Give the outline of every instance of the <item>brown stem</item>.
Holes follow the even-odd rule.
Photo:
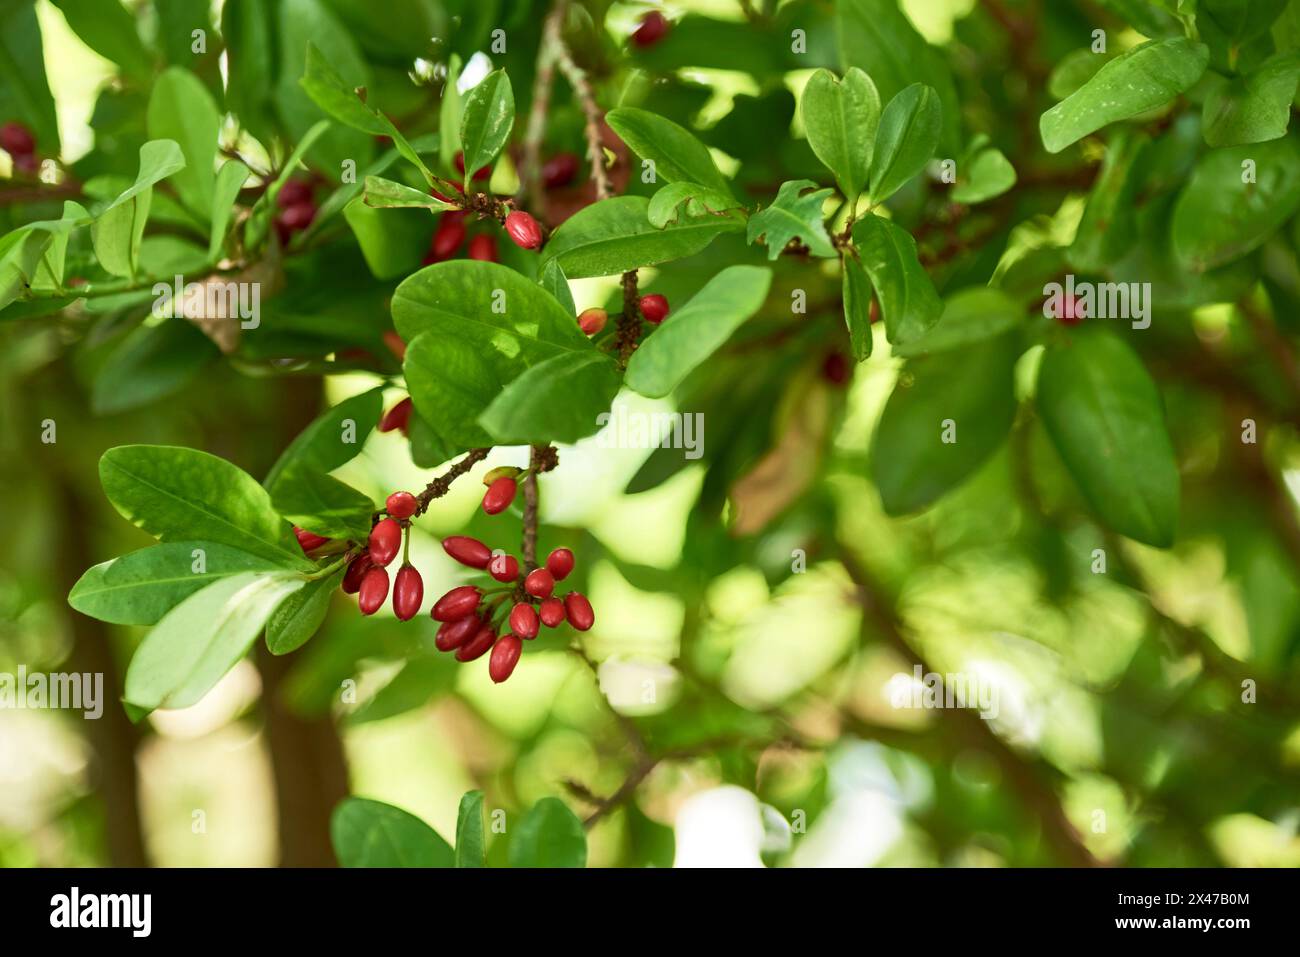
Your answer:
[[[425,512],[433,500],[446,495],[455,480],[472,469],[474,465],[483,460],[490,452],[491,448],[477,448],[469,451],[467,455],[452,466],[443,474],[429,483],[417,497],[418,506],[412,517],[419,516]]]
[[[638,275],[636,269],[622,274],[623,307],[618,319],[615,337],[615,344],[618,352],[620,368],[625,369],[632,353],[636,350],[642,331],[641,314],[639,305]]]
[[[593,94],[587,74],[573,60],[571,54],[561,38],[556,38],[557,63],[572,87],[586,119],[584,130],[588,149],[588,156],[591,170],[590,175],[595,187],[597,199],[601,200],[611,197],[612,191],[606,168],[601,132],[602,114]]]
[[[557,0],[545,22],[538,54],[532,101],[524,143],[521,167],[521,194],[526,198],[530,208],[540,210],[543,204],[540,170],[540,157],[554,81],[555,69],[562,43],[562,28],[567,6],[566,0]]]
[[[539,447],[535,446],[530,449],[530,467],[524,478],[524,499],[525,503],[523,516],[522,549],[526,574],[537,568],[536,553],[538,517],[538,502],[537,471],[540,459],[539,454]]]

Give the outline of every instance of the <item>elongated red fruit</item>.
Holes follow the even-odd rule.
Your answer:
[[[497,514],[508,508],[515,498],[517,491],[517,481],[511,477],[502,477],[495,480],[485,493],[482,502],[483,511],[491,516]]]
[[[491,648],[496,640],[496,633],[490,625],[485,624],[467,641],[458,648],[455,656],[458,661],[467,662],[479,658]]]
[[[509,625],[512,632],[523,639],[534,639],[539,631],[539,621],[537,613],[531,604],[520,602],[513,607],[509,616]]]
[[[379,432],[385,433],[397,430],[406,431],[413,408],[412,400],[408,397],[399,402],[382,417],[377,428]]]
[[[509,678],[516,666],[521,654],[522,646],[520,639],[511,633],[499,638],[494,645],[489,662],[489,674],[494,683],[500,683]]]
[[[484,623],[477,615],[469,615],[460,619],[443,623],[440,627],[435,638],[435,645],[439,651],[448,651],[458,648],[475,636]]]
[[[498,262],[497,247],[495,237],[485,234],[480,234],[475,236],[470,240],[467,252],[468,258],[479,261]]]
[[[517,467],[511,466],[500,466],[492,469],[485,473],[481,481],[485,487],[489,487],[502,477],[517,478],[521,474],[523,470]]]
[[[6,122],[0,129],[0,149],[3,149],[14,157],[30,155],[35,151],[36,143],[31,131],[24,125],[18,122]]]
[[[586,597],[577,591],[569,593],[565,598],[564,602],[567,619],[574,628],[579,631],[587,631],[594,625],[594,612],[590,603]]]
[[[551,574],[555,581],[560,581],[567,577],[575,566],[575,558],[571,550],[564,548],[559,548],[552,551],[548,556],[545,563],[546,568]]]
[[[453,621],[474,613],[478,607],[482,596],[481,590],[475,586],[466,585],[453,588],[441,597],[435,604],[432,611],[432,617],[440,622]]]
[[[562,600],[553,596],[547,598],[541,602],[539,613],[540,620],[546,627],[553,628],[564,622],[565,618],[565,607]]]
[[[406,519],[411,517],[415,512],[418,506],[418,501],[412,493],[405,491],[398,491],[389,495],[386,501],[386,510],[391,517],[398,519]]]
[[[311,184],[301,179],[290,179],[281,187],[276,197],[276,204],[281,208],[287,208],[311,202],[313,198]]]
[[[648,48],[658,43],[669,31],[670,25],[668,20],[658,11],[649,11],[642,19],[637,29],[633,32],[631,39],[634,45],[643,48]]]
[[[650,294],[641,297],[639,301],[639,307],[644,319],[653,324],[659,324],[666,318],[670,311],[668,301],[662,294]]]
[[[467,566],[484,570],[488,565],[492,556],[491,550],[482,542],[469,536],[451,536],[443,540],[442,544],[447,554],[455,560]]]
[[[370,533],[368,544],[368,551],[372,561],[375,565],[386,566],[396,557],[401,545],[402,529],[399,523],[393,518],[386,518],[375,524]]]
[[[389,577],[386,569],[379,566],[372,566],[365,573],[361,581],[358,599],[360,609],[363,615],[371,615],[380,609],[387,597],[389,588]]]
[[[557,154],[543,164],[542,171],[542,179],[545,189],[552,189],[567,186],[577,174],[580,168],[580,160],[576,155],[570,152],[562,152]]]
[[[341,584],[342,591],[347,594],[355,594],[359,591],[362,579],[366,572],[372,567],[372,563],[367,553],[363,553],[352,560],[346,571]]]
[[[504,225],[507,233],[515,244],[525,249],[537,249],[542,243],[541,225],[528,213],[520,210],[516,210],[507,216]]]
[[[399,569],[395,577],[393,591],[393,606],[396,617],[402,621],[410,620],[418,613],[423,599],[423,582],[418,570],[408,563],[404,563]]]
[[[555,583],[554,579],[550,572],[543,568],[538,568],[529,573],[525,578],[524,587],[526,593],[535,597],[543,599],[551,597]]]
[[[305,553],[313,550],[329,542],[329,538],[312,533],[295,525],[293,529],[298,542]]]
[[[459,248],[464,240],[466,233],[464,222],[465,212],[453,209],[442,214],[437,228],[432,238],[426,263],[443,261],[450,258]]]
[[[594,307],[585,310],[577,316],[577,322],[581,331],[588,336],[596,335],[604,329],[608,319],[608,313],[602,308]]]
[[[488,572],[497,582],[514,582],[519,576],[519,562],[512,556],[505,553],[493,556],[488,566]]]

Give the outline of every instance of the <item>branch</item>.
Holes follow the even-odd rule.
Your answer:
[[[541,210],[543,202],[540,172],[540,157],[554,81],[555,68],[563,45],[561,31],[567,8],[566,0],[558,0],[545,21],[538,54],[532,101],[524,143],[521,167],[521,192],[532,209]]]
[[[425,512],[433,500],[446,495],[455,480],[472,469],[474,465],[483,460],[490,452],[491,448],[477,448],[469,451],[467,455],[451,467],[442,475],[430,482],[422,492],[417,496],[418,506],[411,518],[417,517]]]
[[[561,38],[556,37],[557,63],[572,87],[586,118],[585,133],[592,179],[598,200],[610,198],[612,191],[606,169],[601,132],[602,114],[597,104],[586,73],[573,60],[570,52]]]
[[[638,291],[638,274],[635,269],[622,274],[623,308],[618,318],[615,339],[615,345],[618,351],[620,368],[625,369],[632,353],[636,350],[642,330]]]

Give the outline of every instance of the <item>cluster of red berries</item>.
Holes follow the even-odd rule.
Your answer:
[[[286,246],[294,234],[305,230],[313,223],[318,211],[313,195],[313,189],[310,183],[301,179],[290,179],[284,183],[276,197],[276,203],[278,210],[274,219],[274,225],[281,244]]]
[[[457,208],[442,213],[422,264],[426,266],[451,259],[465,244],[467,233],[466,221],[469,211]],[[515,210],[505,216],[504,227],[512,241],[523,249],[535,249],[541,246],[542,238],[541,227],[529,213]],[[489,233],[478,233],[468,240],[467,254],[470,259],[491,262],[499,262],[496,238]],[[463,194],[459,199],[447,196],[435,189],[430,194],[446,203],[464,202]],[[484,167],[473,174],[473,181],[488,180],[491,175],[491,167]],[[456,153],[455,166],[462,175],[465,171],[463,153]]]
[[[36,142],[32,133],[24,124],[16,122],[8,122],[0,126],[0,147],[11,155],[14,170],[27,175],[35,175],[39,166],[39,160],[35,152]]]
[[[639,297],[638,306],[643,317],[653,325],[659,325],[668,315],[670,310],[667,298],[659,294],[649,294]],[[608,315],[605,309],[595,307],[584,310],[576,319],[582,332],[589,336],[597,335],[603,330],[608,320]]]

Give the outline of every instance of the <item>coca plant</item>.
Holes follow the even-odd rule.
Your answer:
[[[973,830],[1006,834],[1005,857],[1023,863],[1152,860],[1152,851],[1095,838],[1040,764],[1103,777],[1136,805],[1159,788],[1140,772],[1158,747],[1133,731],[1119,691],[1168,702],[1175,656],[1220,695],[1284,685],[1293,660],[1300,533],[1286,483],[1300,383],[1295,347],[1300,144],[1288,128],[1300,67],[1297,4],[1171,3],[982,3],[923,34],[893,0],[736,4],[732,14],[614,9],[575,1],[510,5],[495,24],[416,2],[394,4],[389,30],[349,0],[227,3],[202,54],[166,44],[130,62],[96,22],[70,17],[70,28],[123,71],[104,101],[135,118],[98,136],[89,156],[63,164],[46,78],[29,65],[21,97],[0,96],[0,147],[10,155],[0,266],[0,320],[22,332],[53,326],[90,348],[124,326],[132,330],[95,361],[89,403],[100,415],[162,406],[219,367],[252,380],[293,375],[366,382],[311,422],[261,477],[203,449],[122,442],[99,458],[99,480],[112,507],[158,543],[90,568],[68,598],[77,611],[112,623],[150,627],[126,670],[125,703],[134,715],[195,704],[260,640],[277,656],[304,646],[334,613],[397,618],[431,654],[483,669],[496,684],[526,672],[534,649],[571,650],[586,665],[620,657],[584,590],[589,567],[605,561],[634,588],[671,595],[685,607],[680,634],[660,659],[681,681],[673,702],[596,732],[633,735],[616,802],[575,786],[592,823],[615,811],[656,763],[727,753],[721,776],[753,790],[758,756],[783,746],[818,768],[827,741],[883,720],[837,673],[867,680],[863,655],[881,651],[929,674],[966,660],[951,634],[976,635],[986,657],[1024,668],[1005,636],[1035,640],[1062,673],[1039,687],[1045,700],[1079,694],[1106,737],[1141,754],[1042,749]],[[577,496],[685,488],[693,490],[680,557],[663,569],[581,531],[543,523],[549,489]],[[718,584],[747,569],[796,598],[820,580],[819,604],[788,637],[811,648],[763,692],[739,689],[743,647],[718,637],[741,613],[719,607]],[[625,402],[703,415],[710,438],[695,457],[658,447],[614,490],[572,462]],[[343,479],[360,453],[395,442],[428,477],[424,487],[361,489]],[[1207,615],[1169,596],[1198,555],[1243,590],[1245,607]],[[944,715],[938,724],[1005,767],[1028,759],[1006,741],[1027,731]],[[1209,733],[1160,757],[1190,782],[1241,757]],[[413,533],[433,534],[457,568],[445,593],[425,592],[433,569],[410,558]],[[1133,823],[1161,848],[1238,806],[1229,798],[1186,819]],[[481,480],[481,507],[456,530],[429,519],[434,501]],[[1069,640],[1080,623],[1116,633],[1116,650],[1090,656]],[[861,642],[812,634],[831,609],[861,623]],[[6,34],[42,42],[29,4],[6,11]],[[694,734],[673,731],[672,714],[707,716]],[[697,81],[697,67],[731,78],[712,90]],[[958,772],[934,766],[941,786],[962,790]],[[1197,721],[1223,717],[1181,694]],[[810,794],[770,798],[790,812]],[[1223,507],[1243,487],[1252,502]]]

